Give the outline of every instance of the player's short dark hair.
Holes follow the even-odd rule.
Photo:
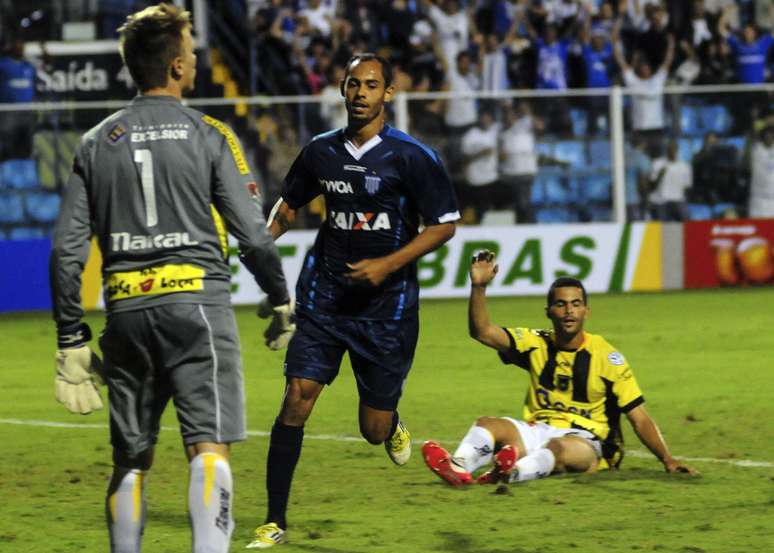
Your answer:
[[[386,89],[388,87],[392,84],[393,78],[393,71],[391,63],[384,57],[374,53],[360,53],[358,54],[354,54],[348,61],[346,65],[345,76],[345,80],[349,75],[354,64],[358,62],[373,61],[380,63]]]
[[[555,297],[555,291],[559,288],[572,287],[581,289],[584,304],[587,304],[587,292],[582,282],[576,278],[568,277],[559,277],[550,285],[547,295],[547,306],[551,306],[553,304]]]
[[[132,78],[140,91],[167,86],[170,65],[174,59],[182,54],[182,32],[191,25],[190,13],[172,5],[162,3],[144,9],[128,16],[125,23],[118,29],[120,36],[120,54]]]

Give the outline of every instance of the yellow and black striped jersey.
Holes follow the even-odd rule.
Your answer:
[[[557,348],[553,331],[539,330],[524,328],[505,328],[511,340],[511,350],[499,354],[504,363],[516,365],[530,372],[530,384],[524,404],[523,417],[526,422],[539,421],[560,428],[580,428],[590,431],[604,443],[605,458],[613,459],[623,440],[620,427],[620,415],[645,402],[643,396],[630,367],[623,356],[601,336],[585,332],[583,344],[576,350],[567,351]]]

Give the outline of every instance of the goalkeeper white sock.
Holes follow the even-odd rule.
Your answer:
[[[549,476],[553,470],[555,465],[555,454],[549,449],[545,448],[541,448],[518,460],[515,465],[518,472],[514,471],[511,476],[510,482],[519,482],[532,480]]]
[[[204,452],[196,456],[190,463],[190,476],[188,500],[189,512],[193,536],[193,553],[226,553],[229,548],[230,539],[234,526],[232,514],[233,488],[231,469],[228,461],[221,455],[210,452]]]
[[[108,491],[106,502],[106,513],[110,535],[111,553],[139,553],[146,516],[146,507],[144,489],[144,481],[145,473],[139,470],[115,467]]]
[[[463,467],[467,472],[472,473],[479,468],[492,462],[495,442],[494,438],[490,431],[474,423],[468,431],[457,448],[452,457],[452,461],[459,466]]]

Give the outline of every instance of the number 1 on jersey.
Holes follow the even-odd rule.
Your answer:
[[[141,182],[146,212],[146,224],[150,227],[156,226],[158,222],[158,216],[154,183],[152,152],[148,149],[141,149],[134,152],[134,161],[140,165]]]

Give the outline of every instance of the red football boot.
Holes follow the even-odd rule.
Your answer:
[[[422,447],[422,452],[425,463],[432,471],[449,484],[453,486],[463,486],[473,483],[473,479],[470,473],[454,465],[451,461],[451,455],[435,441],[426,441]]]
[[[494,468],[478,477],[477,482],[480,484],[496,484],[502,482],[507,482],[510,475],[519,457],[517,446],[505,445],[494,457]]]

